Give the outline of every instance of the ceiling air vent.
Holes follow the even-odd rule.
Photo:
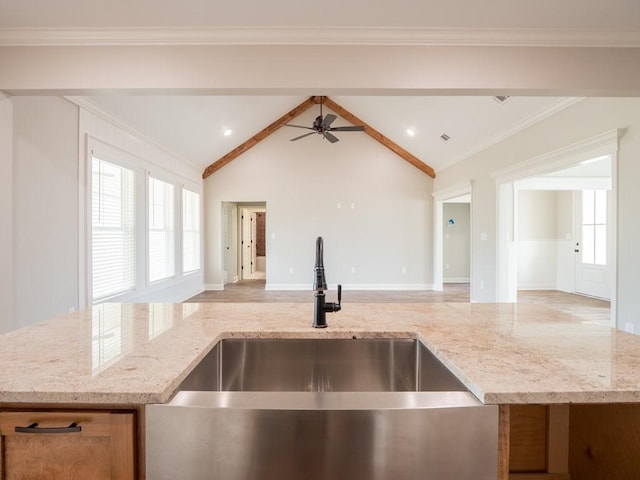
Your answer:
[[[450,136],[445,133],[444,133],[439,137],[445,141],[448,141],[450,138]]]
[[[501,104],[505,102],[512,97],[508,96],[493,96],[492,98],[497,102]]]

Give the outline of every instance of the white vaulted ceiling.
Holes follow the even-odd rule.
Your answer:
[[[490,97],[413,96],[409,97],[369,96],[336,96],[331,98],[433,168],[437,171],[488,146],[573,102],[575,100],[547,97],[515,97],[501,104]],[[105,95],[89,97],[92,101],[110,114],[173,151],[195,162],[203,169],[306,99],[304,96],[143,96]],[[222,135],[227,127],[233,131],[230,136]],[[322,139],[310,138],[309,147]],[[416,133],[410,137],[405,131],[410,128]],[[447,142],[440,137],[445,133],[451,138]],[[342,118],[335,125],[347,124]],[[291,137],[300,133],[292,128]]]
[[[640,0],[450,0],[446,1],[424,0],[325,0],[319,3],[305,0],[286,0],[222,2],[218,0],[109,0],[0,0],[0,45],[191,44],[260,44],[269,43],[406,45],[410,44],[463,45],[640,46]],[[547,97],[515,97],[500,105],[490,97],[400,96],[331,96],[335,101],[438,171],[579,100]],[[112,93],[90,97],[90,101],[139,132],[204,168],[307,98],[299,95],[250,96],[122,95]],[[405,133],[408,127],[416,132],[412,138]],[[231,136],[222,135],[226,128],[234,130]],[[451,138],[446,142],[440,138],[443,133]]]

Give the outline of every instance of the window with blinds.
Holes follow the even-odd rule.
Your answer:
[[[200,269],[200,194],[184,189],[183,190],[183,273],[193,272]]]
[[[94,157],[92,159],[92,231],[92,300],[96,303],[106,298],[130,291],[135,287],[135,218],[134,193],[134,175],[133,171]]]
[[[174,185],[149,177],[149,236],[148,240],[149,276],[149,281],[153,282],[175,276],[175,220],[175,208]]]

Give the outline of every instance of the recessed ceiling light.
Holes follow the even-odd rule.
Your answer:
[[[223,135],[226,136],[230,136],[233,132],[232,130],[227,128],[227,129],[224,130]]]
[[[415,131],[414,130],[409,128],[409,129],[406,130],[406,134],[411,137],[415,135]]]

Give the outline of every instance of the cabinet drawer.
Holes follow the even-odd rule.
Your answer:
[[[25,479],[51,480],[56,479],[135,479],[135,412],[98,412],[90,411],[44,412],[31,411],[29,412],[0,412],[0,440],[2,444],[2,458],[0,470],[2,480]]]

